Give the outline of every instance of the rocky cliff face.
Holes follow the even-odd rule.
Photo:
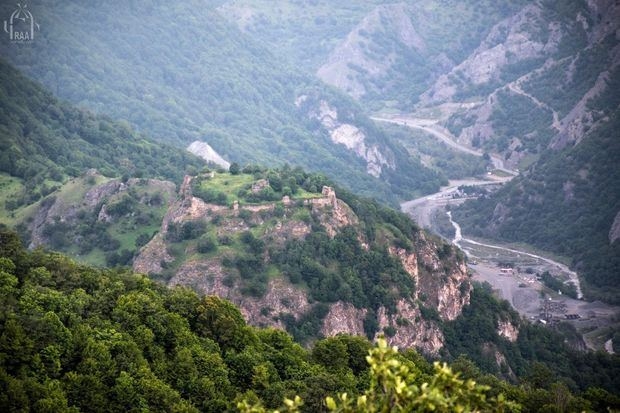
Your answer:
[[[611,244],[613,244],[616,240],[620,238],[620,212],[619,210],[617,214],[616,214],[608,234],[609,242]]]
[[[193,141],[187,148],[188,151],[200,157],[209,163],[212,163],[226,169],[230,168],[230,163],[226,160],[209,145],[208,143],[199,141]]]
[[[461,314],[463,307],[469,303],[471,288],[464,261],[451,270],[445,270],[436,253],[429,244],[412,253],[400,248],[390,247],[390,253],[399,258],[405,270],[416,281],[416,291],[411,300],[399,300],[397,314],[389,316],[384,308],[379,317],[381,328],[392,327],[396,332],[394,336],[389,338],[390,343],[402,347],[416,347],[429,354],[436,354],[443,345],[444,339],[441,330],[434,321],[425,320],[422,316],[419,307],[412,304],[420,301],[424,307],[435,309],[442,320],[448,321],[453,320]]]
[[[500,336],[506,339],[511,342],[515,342],[517,340],[519,332],[518,326],[516,326],[509,321],[500,320],[498,323],[498,327],[497,331]]]
[[[600,98],[610,93],[620,75],[620,38],[617,34],[620,27],[620,5],[609,1],[591,1],[583,9],[558,13],[542,3],[529,4],[519,12],[495,25],[479,47],[467,58],[438,79],[420,98],[422,105],[435,105],[475,96],[479,98],[477,107],[454,116],[447,124],[460,141],[470,145],[481,146],[503,154],[510,165],[514,166],[528,153],[535,154],[547,148],[556,150],[578,143],[583,136],[609,113],[609,99]],[[504,116],[507,111],[512,113],[509,119]]]
[[[503,72],[511,65],[546,57],[555,52],[562,35],[559,24],[545,19],[540,6],[531,3],[516,14],[495,25],[477,49],[465,60],[451,69],[449,73],[440,76],[432,87],[421,96],[421,103],[426,104],[453,100],[456,94],[466,92],[468,88],[475,88],[484,85],[492,87],[502,85]],[[532,31],[532,26],[546,34],[534,37]]]
[[[322,99],[316,102],[307,95],[301,95],[296,100],[297,107],[305,106],[306,116],[311,119],[319,121],[329,134],[332,142],[343,145],[365,161],[367,166],[367,173],[378,178],[384,168],[396,169],[393,155],[390,150],[375,143],[371,142],[365,131],[351,122],[342,119],[337,108],[330,105],[328,101]]]
[[[172,227],[195,221],[217,222],[218,234],[232,237],[250,229],[248,222],[255,228],[261,228],[265,221],[261,215],[274,210],[276,203],[256,205],[240,205],[236,203],[231,207],[206,203],[192,194],[191,186],[192,178],[186,177],[179,191],[179,195],[167,210],[158,234],[142,248],[134,261],[134,270],[154,274],[170,271],[170,266],[176,262],[167,284],[190,286],[202,294],[214,294],[230,300],[238,306],[250,324],[285,328],[283,317],[291,317],[298,321],[316,305],[310,302],[306,291],[282,276],[269,279],[264,293],[259,297],[243,295],[240,280],[230,276],[232,269],[223,262],[229,259],[226,253],[207,256],[195,254],[194,247],[187,246],[183,253],[184,259],[179,264],[178,257],[171,256],[168,234]],[[452,267],[439,258],[436,245],[421,234],[412,250],[390,246],[388,252],[399,260],[407,274],[415,281],[416,289],[412,295],[398,300],[395,312],[382,307],[377,310],[378,333],[389,332],[389,342],[402,347],[415,347],[428,354],[436,354],[445,342],[438,323],[423,316],[420,305],[436,310],[441,320],[453,320],[469,301],[470,285],[463,262],[457,259]],[[340,199],[332,188],[324,187],[321,196],[308,199],[302,203],[324,228],[329,237],[335,237],[345,227],[357,228],[360,245],[368,250],[368,243],[359,227],[361,222],[352,209]],[[330,336],[340,333],[365,335],[364,324],[369,309],[357,308],[348,302],[339,301],[329,304],[320,329],[321,335]],[[282,202],[285,212],[276,224],[257,232],[273,246],[281,246],[288,240],[305,238],[313,229],[305,222],[295,217],[300,204],[296,201]],[[262,257],[267,266],[271,260],[267,253]]]

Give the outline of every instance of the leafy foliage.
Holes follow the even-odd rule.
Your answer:
[[[309,235],[302,241],[293,240],[288,242],[282,250],[273,252],[274,261],[290,279],[294,283],[304,282],[309,288],[310,295],[315,300],[328,303],[339,301],[350,302],[358,308],[368,308],[376,311],[381,306],[385,306],[391,311],[395,311],[397,300],[401,297],[410,297],[415,288],[414,282],[404,270],[398,259],[391,257],[385,249],[375,246],[366,251],[361,246],[354,228],[348,227],[331,239],[323,232],[315,232]],[[371,331],[370,337],[374,336],[375,331]]]
[[[465,355],[470,359],[483,371],[504,377],[511,380],[519,379],[534,389],[541,389],[550,393],[539,397],[551,397],[555,386],[567,386],[570,391],[585,391],[589,387],[595,387],[613,394],[620,384],[618,380],[620,372],[620,357],[603,353],[581,352],[570,349],[566,342],[572,333],[566,325],[561,325],[555,330],[519,321],[519,316],[506,301],[499,301],[493,297],[489,284],[474,284],[469,306],[464,307],[462,314],[455,320],[444,324],[444,332],[446,340],[444,355],[456,362],[459,355]],[[516,342],[511,342],[498,334],[499,321],[508,322],[518,326],[519,334]],[[496,351],[504,356],[503,364],[499,364],[493,355]],[[540,371],[544,371],[547,377],[540,379]]]
[[[97,269],[80,265],[59,254],[24,250],[16,234],[2,231],[0,237],[0,406],[3,411],[29,410],[80,411],[129,411],[134,410],[206,412],[229,411],[237,407],[243,411],[261,411],[278,408],[284,399],[290,411],[366,411],[390,407],[404,411],[426,411],[432,407],[448,412],[461,405],[465,411],[511,409],[518,403],[525,407],[524,411],[536,411],[558,399],[572,410],[616,408],[620,405],[617,397],[601,388],[591,388],[577,397],[565,385],[540,382],[550,376],[543,366],[533,369],[524,386],[516,387],[483,374],[462,357],[453,364],[460,376],[444,365],[433,366],[411,349],[398,354],[381,340],[374,350],[366,339],[342,335],[318,341],[311,350],[302,349],[286,332],[248,327],[238,309],[219,297],[200,297],[190,290],[181,288],[167,289],[141,276],[122,270]],[[589,371],[598,355],[592,355],[575,366],[579,372]]]
[[[398,358],[397,349],[388,347],[385,339],[379,339],[377,345],[366,358],[370,366],[370,381],[367,391],[356,397],[343,392],[335,398],[329,396],[324,400],[328,411],[348,413],[363,412],[418,412],[435,411],[442,412],[465,411],[491,411],[495,412],[518,411],[518,404],[511,402],[506,402],[502,394],[497,398],[486,399],[486,393],[490,387],[478,385],[472,380],[461,380],[446,364],[434,363],[434,373],[428,382],[422,380],[427,378],[422,376],[418,369]],[[299,412],[299,407],[303,405],[303,400],[297,396],[293,400],[285,399],[286,412]],[[259,405],[251,406],[244,400],[238,406],[241,411],[247,413],[262,413],[267,411]]]

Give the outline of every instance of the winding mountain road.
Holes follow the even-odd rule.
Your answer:
[[[553,120],[552,125],[558,132],[561,131],[561,124],[558,113],[555,110],[545,103],[539,100],[534,96],[524,91],[521,87],[516,81],[511,83],[507,84],[508,89],[514,93],[519,94],[528,98],[534,102],[538,107],[546,109],[552,112]]]
[[[495,185],[509,181],[519,173],[505,167],[503,159],[498,154],[489,154],[495,168],[509,174],[509,177],[486,180],[471,178],[458,181],[451,181],[448,186],[441,188],[439,192],[402,203],[401,210],[415,218],[419,225],[430,229],[432,212],[439,207],[455,201],[453,197],[460,185],[472,186]],[[388,118],[375,116],[370,118],[376,121],[396,124],[416,129],[422,130],[443,142],[451,148],[475,156],[483,156],[483,152],[469,147],[457,142],[454,136],[447,130],[439,125],[437,120],[433,119],[396,116]],[[465,242],[476,245],[523,255],[540,260],[558,268],[569,276],[569,280],[576,285],[578,299],[583,297],[578,275],[563,264],[542,256],[523,251],[492,244],[478,242],[462,236],[460,225],[453,220],[450,212],[448,212],[450,221],[455,229],[455,236],[452,242],[459,247],[461,242]],[[543,107],[547,106],[522,90],[518,85],[508,84],[509,89],[516,93],[529,97],[538,105]],[[554,117],[554,127],[559,127],[557,113],[553,111]],[[461,201],[467,198],[459,198],[457,202]]]
[[[375,121],[391,123],[409,127],[410,128],[422,130],[443,142],[448,146],[456,150],[475,156],[480,157],[484,156],[484,152],[472,148],[457,142],[455,137],[446,129],[439,125],[437,120],[432,119],[397,116],[389,118],[373,116],[369,117]],[[496,169],[514,176],[518,175],[518,172],[512,170],[505,167],[504,161],[499,155],[493,154],[489,154],[494,167]]]

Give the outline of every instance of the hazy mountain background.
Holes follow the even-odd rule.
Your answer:
[[[465,231],[473,235],[524,242],[568,257],[586,280],[587,296],[616,302],[620,272],[617,236],[620,191],[615,178],[618,172],[616,157],[620,49],[618,37],[620,10],[614,1],[435,2],[400,2],[396,3],[356,2],[355,6],[340,6],[317,2],[289,3],[287,7],[261,1],[230,1],[218,8],[245,32],[272,44],[275,51],[292,57],[324,81],[343,90],[371,110],[435,117],[459,143],[502,156],[507,166],[521,170],[523,175],[494,196],[465,206],[454,215],[463,222]],[[312,59],[296,52],[308,38],[314,39]]]
[[[295,164],[328,174],[363,194],[377,196],[390,202],[435,190],[443,180],[441,175],[422,166],[419,161],[403,155],[406,151],[377,128],[353,101],[271,51],[267,45],[240,31],[217,12],[215,3],[192,1],[177,3],[172,8],[168,2],[108,2],[100,4],[65,1],[31,5],[43,30],[37,33],[37,41],[27,45],[11,44],[4,38],[0,50],[18,68],[41,82],[56,95],[82,107],[128,122],[162,142],[184,146],[195,140],[205,141],[227,160],[242,163],[255,162],[267,165]],[[0,11],[9,16],[13,6],[6,3]]]

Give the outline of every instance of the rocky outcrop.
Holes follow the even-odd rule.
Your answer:
[[[377,313],[377,319],[379,324],[380,330],[376,335],[383,334],[390,328],[396,333],[392,335],[386,333],[389,344],[397,346],[401,348],[416,348],[429,355],[436,355],[444,344],[444,337],[440,328],[435,322],[424,320],[421,315],[419,308],[407,299],[400,299],[396,306],[396,313],[390,315],[385,307],[380,307]]]
[[[337,233],[339,229],[348,226],[357,226],[359,223],[359,219],[347,204],[337,198],[333,188],[325,186],[323,189],[323,197],[307,200],[312,207],[313,213],[318,217],[320,222],[325,228],[328,235],[333,238]],[[329,209],[324,208],[329,206]]]
[[[610,51],[611,61],[609,67],[598,75],[593,85],[581,98],[565,117],[561,121],[563,127],[560,133],[556,135],[549,145],[551,149],[560,150],[567,146],[578,144],[587,133],[601,117],[603,110],[596,110],[601,108],[591,107],[591,101],[604,92],[609,88],[610,79],[613,72],[617,77],[620,64],[620,44]]]
[[[370,41],[368,34],[380,30],[386,29],[391,31],[400,44],[413,50],[422,51],[426,46],[424,40],[418,34],[409,17],[408,5],[401,3],[378,6],[362,20],[332,52],[327,61],[317,70],[317,76],[325,82],[343,90],[358,100],[367,93],[365,83],[359,80],[360,75],[370,79],[376,79],[385,75],[396,60],[394,52],[380,60],[371,57],[367,54],[365,45]]]
[[[482,346],[482,353],[489,359],[494,360],[496,365],[506,379],[511,380],[516,380],[517,376],[516,375],[510,366],[507,360],[505,355],[500,351],[494,343],[484,343]]]
[[[339,301],[331,305],[328,313],[324,319],[321,333],[326,337],[334,336],[340,333],[363,336],[364,332],[363,322],[367,312],[367,309],[357,309],[352,304]]]
[[[453,256],[450,264],[439,259],[435,243],[426,239],[423,233],[418,233],[415,248],[410,251],[392,246],[387,252],[399,259],[405,270],[415,281],[416,288],[410,297],[399,298],[394,312],[380,306],[376,314],[379,330],[389,336],[390,343],[404,348],[415,347],[428,354],[437,354],[445,341],[441,329],[435,321],[425,319],[418,304],[423,300],[423,306],[436,309],[442,320],[451,320],[460,314],[464,305],[469,302],[470,287],[464,265]],[[312,309],[305,290],[293,284],[284,276],[272,277],[268,282],[264,293],[260,298],[242,294],[243,281],[238,276],[236,268],[222,265],[226,255],[214,256],[195,254],[193,247],[187,247],[183,255],[190,257],[184,262],[174,263],[176,268],[167,284],[190,286],[201,294],[213,294],[227,299],[237,305],[248,322],[254,325],[284,328],[284,317],[300,318]],[[258,205],[239,205],[233,208],[206,203],[192,194],[192,177],[185,177],[178,196],[165,214],[160,231],[140,252],[134,261],[134,271],[159,275],[176,259],[167,252],[166,236],[172,222],[179,225],[185,222],[199,220],[209,222],[219,215],[216,231],[217,238],[229,237],[264,223],[263,212],[273,210],[276,204],[268,202]],[[345,227],[356,228],[362,247],[369,248],[361,232],[359,218],[347,204],[338,198],[333,188],[324,186],[320,197],[306,199],[303,204],[289,199],[282,215],[265,228],[260,237],[273,248],[283,245],[287,240],[303,238],[313,230],[308,222],[292,218],[296,208],[309,208],[314,220],[322,225],[330,237],[334,237]],[[321,335],[331,336],[341,333],[365,336],[364,325],[368,310],[357,308],[350,303],[339,302],[329,304],[329,310],[322,321]],[[269,251],[263,254],[264,263],[269,263]],[[239,212],[243,210],[250,212],[242,219]]]
[[[561,38],[558,23],[544,21],[540,5],[530,4],[514,15],[495,25],[477,49],[465,60],[456,66],[448,73],[439,77],[433,86],[427,91],[421,95],[421,102],[426,104],[450,101],[464,86],[473,87],[485,84],[493,84],[499,81],[504,68],[508,66],[546,56],[555,51]],[[531,33],[532,27],[539,27],[547,31],[548,36],[536,38]]]
[[[198,141],[194,141],[185,149],[209,163],[212,163],[226,169],[230,168],[230,163],[214,150],[210,145],[205,142]]]
[[[500,320],[498,323],[497,331],[500,337],[504,338],[511,342],[515,342],[518,338],[519,330],[517,326],[513,325],[510,321],[506,321]]]
[[[138,273],[149,274],[159,274],[165,269],[162,267],[171,262],[175,259],[168,253],[163,234],[159,233],[152,238],[145,246],[141,248],[133,262],[133,270]]]
[[[328,132],[332,142],[343,145],[358,156],[366,161],[367,169],[367,173],[375,177],[380,177],[383,168],[395,169],[395,165],[392,154],[385,148],[381,148],[378,144],[369,142],[367,135],[362,129],[347,121],[341,120],[337,109],[333,107],[325,100],[319,100],[317,107],[310,106],[306,115],[312,119],[320,121],[322,125]],[[308,105],[308,95],[301,95],[296,100],[297,107],[301,107],[302,103]]]
[[[471,286],[465,263],[457,260],[451,269],[444,268],[444,263],[438,258],[437,253],[427,245],[414,252],[408,252],[404,249],[391,247],[388,251],[393,255],[398,257],[407,273],[415,280],[416,288],[414,299],[420,299],[425,306],[436,309],[442,320],[448,321],[453,320],[461,314],[463,307],[469,303],[471,290]]]
[[[616,240],[620,238],[620,210],[616,215],[612,224],[608,235],[610,244],[614,243]]]
[[[285,327],[280,319],[280,314],[290,314],[297,318],[308,311],[310,307],[305,292],[293,285],[283,277],[275,278],[269,281],[264,295],[260,298],[251,297],[242,295],[236,285],[227,280],[227,272],[218,260],[210,260],[206,261],[192,261],[184,263],[169,282],[169,286],[181,285],[190,286],[199,293],[205,295],[216,295],[227,299],[237,305],[248,323],[259,326],[271,326],[284,329]]]
[[[40,203],[29,226],[31,233],[31,248],[44,244],[46,240],[43,233],[46,226],[58,222],[65,223],[70,226],[82,222],[80,216],[96,216],[98,221],[110,223],[112,218],[107,211],[107,203],[117,198],[123,193],[132,188],[140,186],[160,194],[160,200],[166,199],[170,201],[174,199],[176,186],[172,182],[153,179],[141,179],[133,178],[123,182],[118,179],[105,178],[94,169],[90,169],[81,176],[71,179],[55,192]],[[138,201],[147,204],[150,200],[142,199]],[[79,243],[80,239],[76,239],[72,242]]]
[[[265,231],[265,237],[268,237],[274,243],[277,245],[282,245],[287,241],[293,239],[302,239],[311,232],[311,226],[304,222],[295,220],[288,220],[284,221],[278,221],[273,229]]]

